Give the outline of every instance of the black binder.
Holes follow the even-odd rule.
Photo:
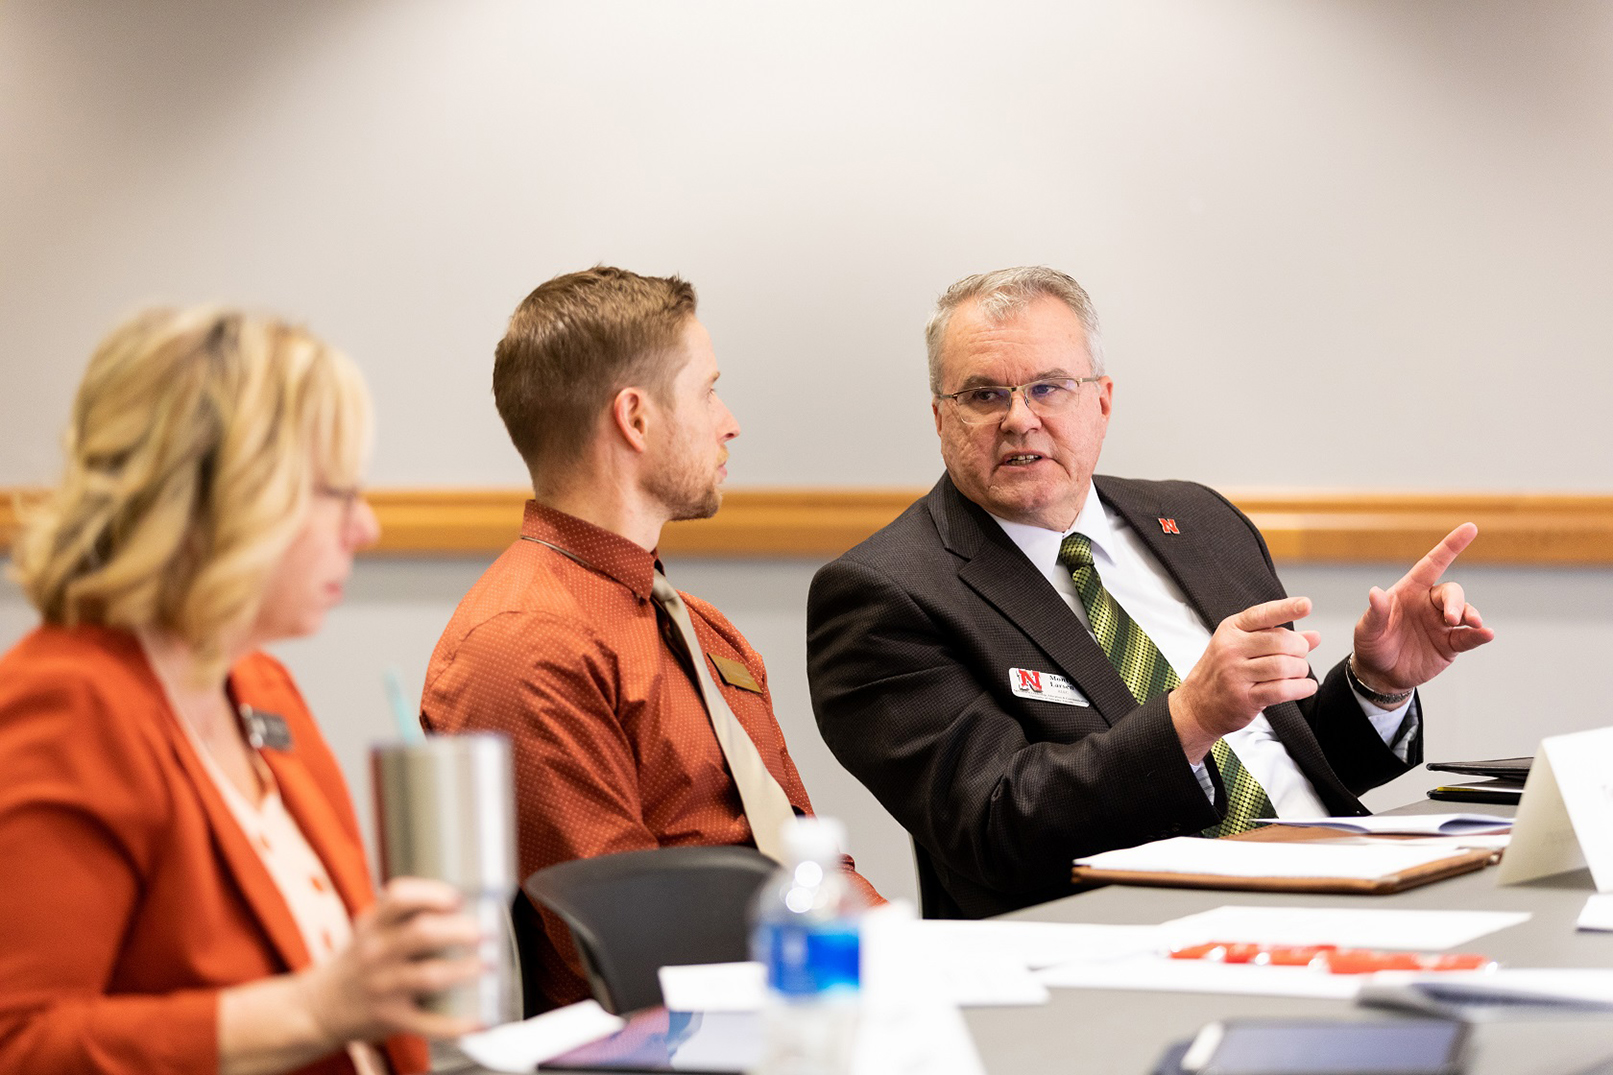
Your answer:
[[[1425,766],[1430,770],[1448,772],[1479,777],[1496,778],[1522,783],[1526,780],[1533,760],[1532,756],[1489,760],[1429,763]]]
[[[1520,802],[1524,786],[1523,782],[1501,779],[1443,785],[1427,791],[1429,799],[1448,801],[1515,805]]]

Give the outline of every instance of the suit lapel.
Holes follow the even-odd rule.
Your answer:
[[[1213,532],[1209,526],[1198,526],[1188,507],[1162,503],[1153,492],[1139,494],[1129,486],[1095,475],[1094,484],[1102,498],[1141,539],[1174,580],[1194,609],[1212,632],[1221,621],[1248,606],[1247,594],[1232,584],[1228,574],[1216,558],[1212,546]],[[1162,520],[1170,521],[1176,532],[1168,532]]]
[[[967,559],[958,571],[959,579],[992,605],[1042,649],[1064,673],[1077,685],[1109,724],[1136,707],[1135,699],[1101,650],[1057,592],[989,516],[960,495],[945,476],[930,495],[932,515],[936,516],[943,541],[953,552]]]
[[[1096,475],[1093,481],[1104,501],[1120,514],[1176,582],[1211,632],[1225,619],[1259,602],[1259,596],[1234,583],[1232,573],[1218,560],[1212,546],[1216,529],[1206,521],[1195,518],[1189,506],[1161,501],[1153,492],[1139,493],[1132,485]],[[1314,786],[1328,786],[1347,802],[1355,799],[1338,779],[1298,706],[1290,702],[1267,707],[1264,714],[1294,761]],[[1160,520],[1173,522],[1176,532],[1169,531]]]

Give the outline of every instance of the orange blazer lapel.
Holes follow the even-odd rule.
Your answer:
[[[295,752],[269,749],[262,752],[279,785],[283,802],[315,853],[324,864],[351,916],[375,901],[362,846],[353,834],[348,812],[334,804]]]
[[[289,970],[297,970],[309,965],[310,958],[300,931],[280,891],[235,818],[175,715],[163,699],[161,703],[168,737],[181,768],[194,788],[207,814],[219,856],[275,949]]]

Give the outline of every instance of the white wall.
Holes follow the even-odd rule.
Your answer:
[[[373,382],[382,422],[372,481],[380,485],[518,485],[524,477],[489,405],[490,348],[519,297],[549,275],[602,260],[694,279],[725,370],[724,393],[745,427],[730,466],[734,485],[927,486],[939,470],[926,410],[919,329],[933,295],[960,274],[1008,264],[1049,261],[1085,280],[1102,310],[1119,403],[1105,462],[1112,472],[1246,486],[1613,490],[1605,417],[1613,408],[1613,201],[1613,6],[1489,0],[1173,0],[765,4],[685,0],[562,4],[515,0],[147,0],[8,0],[0,20],[0,486],[49,480],[71,390],[92,344],[119,313],[147,299],[239,301],[299,316],[354,355]],[[1524,753],[1540,734],[1610,722],[1589,687],[1613,637],[1613,579],[1607,571],[1471,570],[1464,574],[1501,640],[1428,689],[1431,755]],[[363,744],[389,730],[378,675],[390,663],[417,689],[432,642],[481,563],[368,560],[323,636],[284,649],[359,783]],[[677,563],[680,583],[724,607],[770,661],[787,733],[820,809],[848,816],[868,874],[887,892],[911,886],[906,840],[823,750],[806,710],[802,602],[813,563]],[[1289,570],[1289,588],[1316,596],[1327,656],[1338,656],[1367,585],[1394,577],[1389,567]],[[17,637],[31,619],[12,588],[0,589],[0,644]],[[1376,795],[1379,806],[1420,793],[1425,776]]]
[[[1089,284],[1102,313],[1120,392],[1107,460],[1115,473],[1168,474],[1236,485],[1610,489],[1613,464],[1601,431],[1613,387],[1606,360],[1613,335],[1613,6],[1500,0],[1204,0],[746,3],[736,0],[543,3],[532,0],[145,0],[13,0],[0,6],[0,336],[9,396],[0,428],[0,485],[49,476],[59,420],[88,347],[120,311],[149,298],[227,298],[291,312],[351,351],[374,379],[383,418],[376,484],[500,484],[523,477],[489,407],[490,348],[518,299],[547,276],[602,260],[687,275],[698,284],[744,433],[730,467],[735,484],[929,484],[934,471],[918,331],[932,296],[963,273],[1037,260],[1061,265]]]

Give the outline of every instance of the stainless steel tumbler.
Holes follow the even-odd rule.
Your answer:
[[[383,878],[414,876],[442,880],[456,887],[464,896],[464,913],[478,921],[484,939],[480,955],[497,971],[426,999],[423,1005],[444,1014],[475,1018],[489,1027],[519,1016],[512,993],[518,978],[507,939],[511,901],[516,889],[512,767],[509,740],[497,734],[428,737],[424,742],[379,744],[372,748],[371,757]]]

